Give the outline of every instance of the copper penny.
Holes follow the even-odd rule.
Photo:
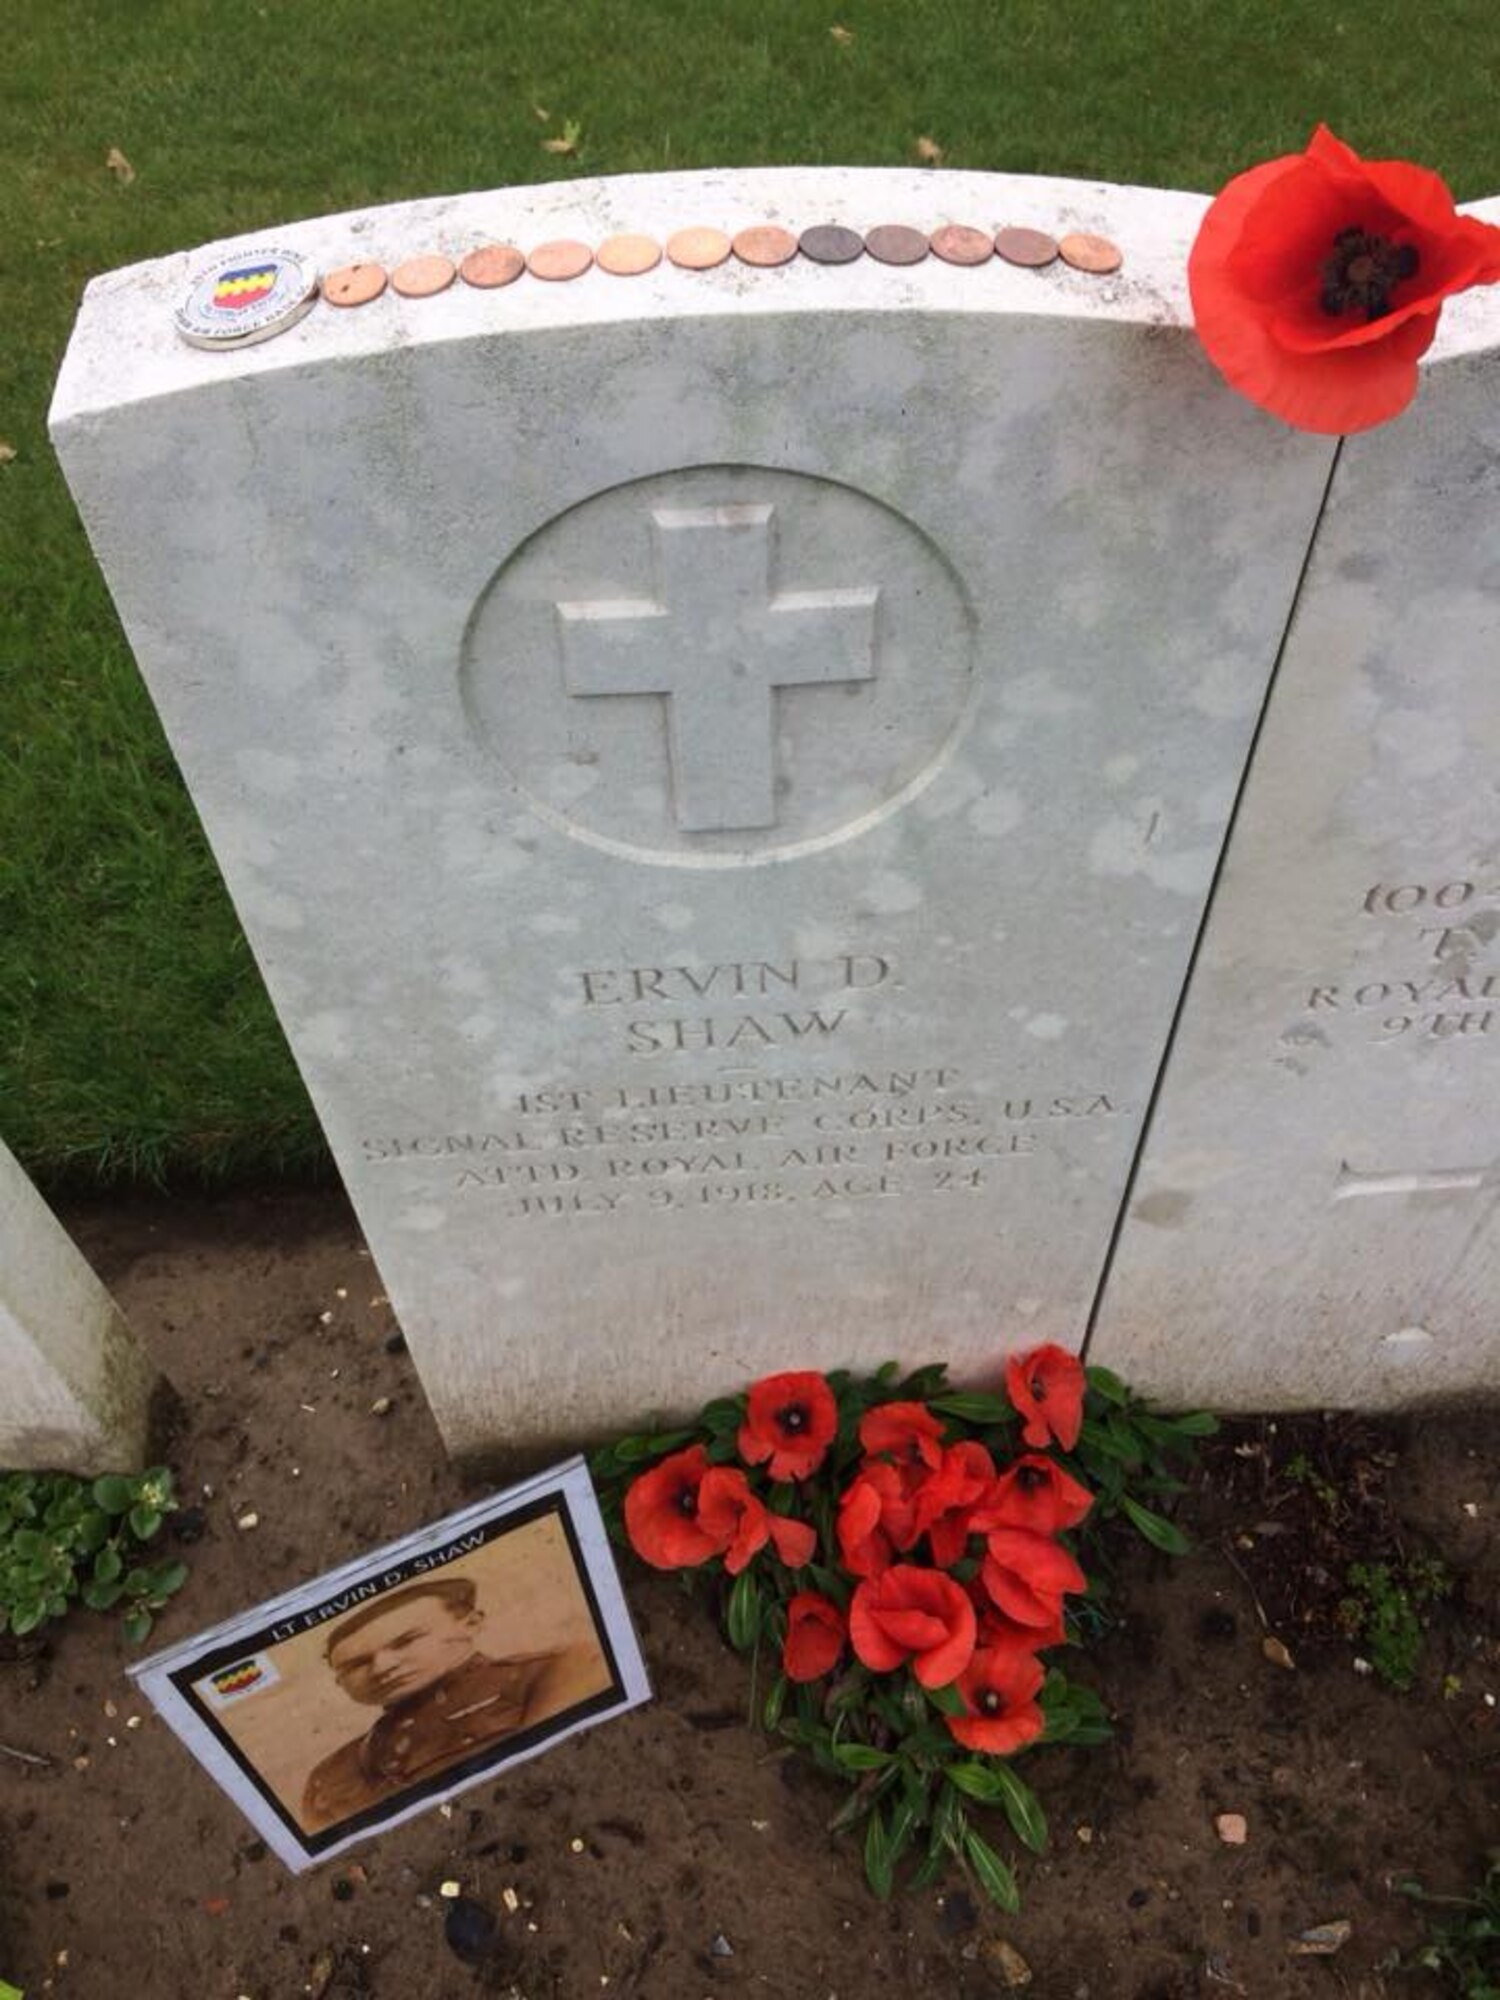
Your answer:
[[[729,258],[732,247],[731,238],[719,229],[697,226],[676,231],[667,241],[666,252],[672,263],[682,268],[694,270],[705,270],[717,267]]]
[[[929,250],[929,239],[923,232],[904,225],[890,224],[877,226],[865,234],[865,247],[869,254],[884,263],[894,265],[912,265],[925,259]]]
[[[735,235],[732,246],[735,257],[744,264],[760,268],[776,267],[788,262],[797,254],[798,240],[790,231],[774,225],[759,225],[743,229]]]
[[[864,240],[858,232],[837,224],[811,226],[800,234],[799,247],[801,253],[816,264],[839,265],[857,260],[864,252]]]
[[[583,243],[568,239],[559,239],[544,243],[531,251],[527,259],[527,268],[535,277],[550,281],[567,281],[577,278],[589,269],[593,261],[592,250]]]
[[[398,266],[391,274],[390,281],[393,289],[403,297],[420,298],[436,295],[451,286],[456,276],[456,267],[450,259],[444,256],[432,254],[412,258]]]
[[[476,249],[465,256],[459,267],[459,275],[468,286],[481,289],[499,288],[515,281],[526,268],[526,260],[519,250],[508,244],[489,244]]]
[[[957,266],[975,266],[991,260],[994,248],[993,240],[988,233],[965,225],[949,224],[934,231],[930,239],[932,252],[943,261]]]
[[[1024,227],[1005,227],[998,232],[995,239],[995,248],[998,255],[1011,264],[1029,268],[1041,268],[1055,261],[1059,253],[1059,246],[1054,238],[1042,231]]]
[[[383,265],[365,261],[341,268],[323,277],[321,288],[323,297],[331,304],[341,307],[357,307],[378,298],[386,289],[387,275]]]
[[[1123,260],[1121,250],[1108,238],[1085,232],[1076,232],[1061,238],[1058,248],[1063,261],[1073,268],[1089,274],[1104,275],[1119,270]]]
[[[600,245],[594,257],[599,268],[613,275],[626,276],[640,275],[653,269],[661,262],[662,248],[654,238],[640,234],[626,233],[613,236]]]

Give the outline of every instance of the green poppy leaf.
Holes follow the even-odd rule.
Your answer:
[[[737,1576],[730,1593],[726,1615],[726,1627],[730,1642],[738,1651],[747,1652],[753,1648],[760,1634],[763,1604],[759,1586],[752,1572],[747,1568]]]
[[[1020,1896],[1012,1871],[974,1829],[966,1828],[964,1836],[964,1853],[982,1889],[996,1905],[1012,1914],[1020,1909]]]
[[[1034,1793],[1007,1764],[999,1763],[992,1768],[998,1787],[998,1797],[1018,1838],[1035,1852],[1042,1852],[1047,1844],[1048,1830],[1045,1814]]]
[[[1180,1555],[1189,1551],[1190,1542],[1175,1525],[1144,1507],[1127,1495],[1121,1495],[1121,1505],[1126,1514],[1141,1535],[1156,1548],[1167,1554]]]

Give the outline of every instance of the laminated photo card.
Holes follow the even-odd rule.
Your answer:
[[[303,1871],[650,1697],[650,1690],[585,1462],[577,1457],[257,1606],[134,1667],[130,1677],[291,1870]]]

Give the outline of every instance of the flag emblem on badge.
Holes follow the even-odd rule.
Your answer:
[[[224,271],[215,282],[212,302],[215,309],[233,312],[242,310],[262,300],[274,289],[278,276],[278,267],[273,264],[257,264]]]
[[[276,1684],[280,1677],[270,1659],[264,1653],[248,1656],[210,1674],[199,1685],[215,1707],[222,1707],[253,1693],[262,1691]]]

